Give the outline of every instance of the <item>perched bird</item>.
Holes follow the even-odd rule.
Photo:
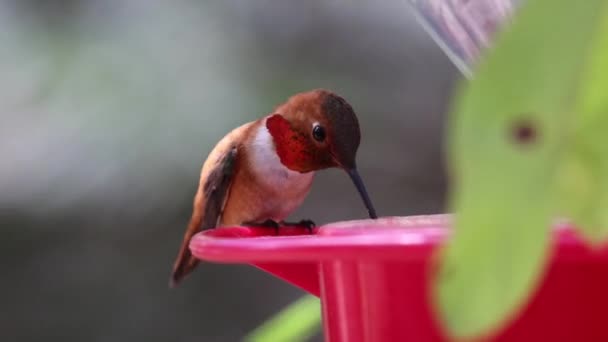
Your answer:
[[[377,217],[369,196],[357,171],[355,159],[360,142],[360,131],[357,118],[351,106],[341,97],[329,91],[319,89],[294,95],[268,115],[234,129],[221,140],[210,153],[202,168],[198,189],[194,199],[193,212],[174,265],[170,283],[172,288],[196,267],[198,260],[190,254],[189,242],[193,235],[202,230],[223,226],[245,225],[252,226],[268,226],[278,229],[279,225],[296,225],[282,221],[301,204],[309,192],[315,171],[327,168],[338,167],[344,169],[352,179],[363,200],[371,218]],[[298,224],[313,225],[312,221],[303,220]]]

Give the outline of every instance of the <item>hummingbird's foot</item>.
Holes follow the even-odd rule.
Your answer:
[[[304,219],[297,222],[290,222],[282,221],[281,223],[285,226],[292,226],[303,227],[307,229],[310,234],[312,234],[312,229],[317,226],[316,225],[312,220],[308,219]]]
[[[271,219],[268,219],[262,222],[244,222],[243,224],[244,226],[257,227],[261,227],[274,229],[275,233],[275,235],[279,235],[279,232],[280,224],[275,221]]]

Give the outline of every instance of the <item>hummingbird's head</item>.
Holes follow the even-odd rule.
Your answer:
[[[356,167],[356,155],[360,142],[360,132],[358,120],[352,107],[341,97],[327,90],[318,89],[294,95],[276,109],[275,114],[266,119],[266,126],[273,139],[276,151],[282,164],[293,171],[308,172],[333,167],[338,167],[343,169],[349,174],[363,198],[371,217],[376,218],[375,212]]]

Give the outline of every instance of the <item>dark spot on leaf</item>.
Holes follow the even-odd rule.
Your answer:
[[[511,128],[511,132],[510,133],[514,141],[519,144],[526,145],[533,143],[537,140],[539,134],[537,125],[532,122],[533,121],[523,119],[515,122]]]

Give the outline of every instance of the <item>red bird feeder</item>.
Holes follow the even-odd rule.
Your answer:
[[[322,304],[325,340],[330,342],[385,341],[442,341],[448,339],[434,313],[430,290],[436,258],[434,252],[449,236],[449,215],[435,215],[345,222],[319,227],[312,236],[302,229],[286,228],[281,230],[280,236],[267,236],[274,231],[262,228],[222,228],[202,232],[192,239],[190,247],[195,256],[206,261],[228,263],[246,263],[254,265],[320,298]],[[608,248],[591,249],[577,238],[570,227],[563,225],[553,229],[553,251],[543,279],[527,304],[508,325],[493,335],[492,341],[608,341],[608,329],[605,321],[608,316]]]

